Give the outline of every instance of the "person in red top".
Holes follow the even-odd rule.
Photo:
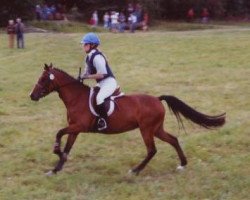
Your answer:
[[[202,13],[202,23],[207,23],[209,19],[209,13],[207,8],[203,8]]]
[[[9,39],[9,48],[14,48],[14,43],[15,29],[14,20],[9,20],[8,25],[6,29]]]
[[[187,17],[188,22],[192,22],[194,20],[194,16],[195,14],[193,8],[191,8],[188,10]]]
[[[148,12],[145,12],[143,16],[142,27],[143,31],[147,31],[148,30],[148,26],[149,18]]]

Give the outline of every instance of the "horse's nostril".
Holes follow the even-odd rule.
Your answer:
[[[30,96],[31,100],[36,101],[38,101],[38,99],[34,94],[30,94]]]

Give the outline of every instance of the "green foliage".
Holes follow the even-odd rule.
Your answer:
[[[9,19],[15,19],[18,17],[19,17],[25,20],[30,19],[33,17],[33,12],[35,1],[31,0],[22,0],[20,4],[20,0],[3,0],[1,1],[0,12],[0,26],[7,26],[7,24]]]
[[[130,2],[139,2],[143,6],[144,10],[149,11],[151,19],[186,19],[186,15],[189,8],[194,8],[197,19],[201,17],[201,12],[204,7],[208,8],[211,17],[219,19],[227,17],[235,17],[248,18],[250,10],[250,1],[246,0],[188,0],[140,0],[136,1],[134,0],[128,1],[122,0],[116,1],[118,0],[43,0],[22,0],[22,4],[19,0],[2,0],[0,8],[0,26],[6,26],[9,19],[13,19],[17,17],[20,17],[26,20],[34,18],[34,13],[33,11],[36,4],[46,2],[51,4],[54,3],[59,3],[63,4],[68,12],[75,6],[77,7],[80,12],[84,13],[84,17],[88,19],[91,15],[94,10],[99,10],[102,15],[105,10],[115,10],[120,11],[126,9],[127,3]]]
[[[189,162],[186,170],[180,173],[176,172],[175,168],[179,162],[175,150],[168,144],[155,140],[158,152],[154,158],[140,175],[136,177],[129,177],[126,172],[144,158],[146,150],[138,130],[118,135],[107,136],[98,134],[80,134],[73,148],[63,171],[54,177],[45,177],[44,173],[51,169],[57,160],[56,156],[51,153],[57,130],[66,125],[66,109],[56,93],[52,94],[38,102],[32,102],[28,96],[43,69],[43,62],[51,63],[74,76],[78,74],[78,68],[84,60],[79,43],[83,33],[29,33],[25,35],[26,48],[22,50],[18,49],[7,49],[7,34],[0,34],[0,156],[0,200],[14,199],[23,200],[31,199],[42,200],[111,200],[115,199],[124,200],[164,200],[168,199],[183,200],[205,199],[242,200],[248,200],[250,183],[249,172],[249,150],[250,82],[249,78],[250,70],[249,66],[250,32],[248,28],[230,27],[226,29],[224,25],[222,29],[178,32],[156,31],[117,34],[107,33],[98,33],[103,43],[100,47],[108,58],[122,90],[127,94],[143,92],[156,96],[164,94],[175,95],[198,110],[208,114],[217,114],[221,112],[227,112],[227,122],[223,128],[216,130],[205,130],[184,121],[187,133],[179,129],[176,120],[165,105],[166,112],[165,127],[169,132],[178,137]],[[93,84],[90,80],[87,84]]]

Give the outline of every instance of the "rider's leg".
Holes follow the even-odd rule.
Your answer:
[[[97,106],[99,117],[98,122],[97,126],[98,124],[98,130],[102,130],[107,128],[107,118],[108,118],[104,103],[103,103],[99,105],[97,105]]]
[[[100,116],[98,120],[98,130],[102,130],[106,128],[107,128],[107,113],[105,109],[104,102],[105,98],[109,97],[114,92],[117,87],[117,83],[116,83],[115,79],[111,78],[107,78],[100,82],[99,81],[100,90],[97,95],[96,98],[97,105],[98,111],[98,113]]]

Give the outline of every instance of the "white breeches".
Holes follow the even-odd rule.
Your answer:
[[[97,105],[99,105],[103,103],[105,98],[106,98],[112,95],[112,93],[116,90],[117,86],[117,84],[116,80],[112,77],[109,77],[101,81],[97,84],[100,88],[100,90],[97,95],[96,98]]]

